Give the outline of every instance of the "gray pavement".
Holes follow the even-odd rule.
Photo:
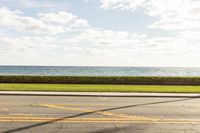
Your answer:
[[[200,99],[197,94],[186,95],[189,97],[174,97],[178,94],[170,94],[172,97],[134,97],[137,93],[131,96],[126,97],[114,96],[109,93],[110,96],[106,95],[90,96],[84,95],[78,96],[62,95],[58,96],[49,95],[51,96],[37,95],[9,95],[4,94],[0,95],[0,133],[31,133],[29,132],[38,133],[69,133],[109,133],[123,132],[138,133],[198,133],[200,130]]]

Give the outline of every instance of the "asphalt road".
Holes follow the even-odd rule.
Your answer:
[[[14,132],[23,133],[73,133],[115,133],[120,132],[127,133],[125,132],[136,133],[200,133],[200,98],[180,98],[138,97],[92,97],[70,96],[18,96],[0,95],[0,133],[16,133]]]

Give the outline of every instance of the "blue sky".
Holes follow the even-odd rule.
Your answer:
[[[166,67],[170,66],[175,67],[200,67],[198,60],[200,56],[200,1],[194,0],[169,0],[166,4],[166,0],[58,0],[0,0],[0,65],[48,65],[83,66],[159,66]]]

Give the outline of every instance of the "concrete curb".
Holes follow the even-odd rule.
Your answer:
[[[200,94],[198,93],[164,93],[124,93],[118,92],[120,93],[114,92],[116,93],[110,92],[52,92],[34,91],[0,91],[0,95],[8,95],[12,96],[16,95],[23,96],[69,96],[86,97],[157,97],[162,98],[160,97],[167,98],[200,98]]]

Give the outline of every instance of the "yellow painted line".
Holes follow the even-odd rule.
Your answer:
[[[79,107],[83,107],[81,106],[86,107],[114,107],[114,105],[112,104],[94,104],[90,103],[92,104],[88,104],[80,103],[82,104],[76,103],[77,104],[72,104],[68,103],[70,104],[53,104],[59,106],[64,106]],[[35,106],[36,104],[22,103],[17,104],[17,105],[12,103],[7,104],[1,103],[0,102],[0,106],[20,106],[18,105],[22,106]],[[120,105],[123,106],[123,104]]]
[[[0,116],[0,119],[60,119],[57,117],[45,117],[29,116]],[[137,117],[136,115],[136,117],[126,118],[97,118],[99,117],[95,118],[89,118],[91,117],[87,118],[86,117],[80,118],[63,118],[66,119],[71,119],[84,120],[88,120],[86,119],[93,120],[138,120]],[[200,123],[200,119],[167,119],[161,118],[163,119],[159,118],[156,118],[152,119],[148,119],[151,120],[155,120],[153,121],[157,120],[162,121],[168,120],[166,121],[199,121]],[[146,119],[139,119],[142,120],[148,120]]]
[[[200,124],[200,120],[198,119],[162,119],[146,120],[144,119],[142,120],[126,118],[54,118],[36,117],[29,117],[9,116],[0,116],[0,122],[75,122],[92,123],[114,123],[112,122],[119,123],[143,123],[160,124],[180,124],[190,124],[188,123],[196,124]]]
[[[141,120],[141,119],[144,120],[155,120],[155,118],[140,116],[134,116],[118,113],[113,113],[105,111],[97,111],[89,109],[83,109],[79,108],[67,107],[59,106],[51,104],[37,104],[34,106],[42,106],[51,108],[55,108],[59,109],[68,110],[78,111],[82,112],[98,114],[106,116],[113,116],[119,118],[127,118]]]
[[[6,120],[0,120],[0,122],[54,122],[59,123],[57,122],[62,123],[60,122],[72,123],[76,122],[77,123],[114,123],[112,122],[117,123],[125,123],[123,124],[130,123],[136,123],[151,124],[200,124],[200,121],[141,121],[125,120],[95,120],[97,121],[93,120],[57,120],[59,121],[55,120],[43,120],[37,119],[33,120],[25,119],[14,119],[10,120],[4,119]]]
[[[60,106],[49,104],[37,104],[34,106],[42,106],[52,108],[54,108],[66,110],[70,110],[83,112],[90,113],[99,114],[107,116],[111,116],[122,117],[128,118],[126,117],[131,117],[133,116],[129,116],[124,114],[114,113],[103,111],[97,111],[89,109],[83,109],[70,107],[66,107]]]
[[[51,120],[53,121],[45,120],[0,120],[0,122],[48,122],[52,123],[50,122],[63,123],[114,123],[112,122],[125,124],[132,123],[152,123],[154,122],[150,122],[146,121],[148,122],[144,121],[102,121],[104,120],[100,121],[93,121],[85,120],[87,121],[72,120],[65,120],[55,121]]]
[[[94,104],[90,103],[92,104],[88,104],[80,103],[82,104],[76,103],[77,104],[72,104],[68,103],[70,104],[54,104],[52,105],[61,106],[65,106],[78,107],[114,107],[114,105],[112,104]],[[122,106],[123,106],[123,105],[122,104]]]
[[[48,120],[59,119],[59,118],[45,117],[32,117],[30,116],[31,117],[24,116],[26,117],[19,116],[21,117],[17,116],[1,116],[0,119],[37,119]],[[75,119],[76,120],[139,120],[137,119],[123,118],[61,118],[62,119],[66,119],[71,120]],[[154,119],[157,120],[159,119]],[[144,118],[143,120],[145,120]]]
[[[98,111],[87,109],[83,109],[70,107],[66,107],[49,104],[38,104],[35,106],[42,106],[52,108],[54,108],[66,110],[70,110],[83,112],[94,113],[109,116],[115,116],[116,118],[81,118],[78,119],[76,118],[71,119],[71,118],[60,120],[57,122],[85,122],[104,123],[108,122],[125,123],[156,123],[160,124],[164,123],[168,124],[172,123],[173,124],[186,124],[191,123],[196,124],[200,124],[200,120],[192,119],[165,119],[155,118],[140,116],[132,116],[124,114],[112,113],[104,111]]]

